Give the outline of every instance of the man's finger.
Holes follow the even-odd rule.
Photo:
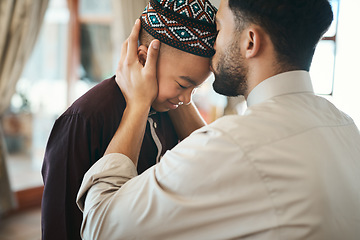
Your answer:
[[[128,44],[128,38],[122,45],[121,53],[120,57],[119,64],[120,65],[124,62],[127,54]]]
[[[138,43],[140,28],[141,28],[140,21],[141,20],[137,19],[130,35],[128,39],[128,58],[129,62],[131,62],[136,61],[138,57],[137,55]]]
[[[153,40],[150,45],[148,50],[147,59],[144,68],[151,73],[156,73],[156,68],[159,52],[160,45],[160,41],[158,40]]]

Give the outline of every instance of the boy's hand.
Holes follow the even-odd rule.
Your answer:
[[[140,28],[140,20],[137,20],[128,39],[124,43],[122,47],[120,60],[116,72],[116,81],[123,93],[128,106],[134,106],[138,105],[148,107],[150,107],[157,96],[158,92],[158,85],[156,75],[156,68],[159,51],[160,43],[158,40],[153,40],[150,45],[148,50],[147,59],[144,67],[139,61],[137,53]]]

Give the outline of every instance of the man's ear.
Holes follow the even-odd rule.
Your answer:
[[[245,36],[242,37],[244,38],[243,45],[241,46],[244,50],[245,48],[245,58],[252,58],[256,56],[260,53],[260,51],[262,44],[262,32],[259,28],[255,27],[248,27],[244,32]]]
[[[146,46],[142,45],[141,44],[138,48],[138,58],[140,63],[144,66],[146,62],[147,57],[147,53],[148,49]]]

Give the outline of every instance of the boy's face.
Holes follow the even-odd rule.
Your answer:
[[[210,59],[208,58],[198,56],[175,49],[171,49],[173,51],[165,52],[159,55],[157,67],[157,74],[159,90],[158,95],[152,105],[153,109],[159,112],[164,112],[170,110],[175,109],[180,105],[190,103],[192,94],[194,93],[194,90],[208,78],[210,74]]]

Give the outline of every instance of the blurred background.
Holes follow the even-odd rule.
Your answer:
[[[140,15],[149,0],[0,0],[0,7],[0,144],[0,239],[40,239],[40,207],[43,184],[40,172],[47,140],[55,120],[79,97],[99,82],[114,75],[120,52],[121,45],[128,35],[136,18]],[[332,0],[334,19],[332,26],[318,45],[310,72],[316,93],[328,99],[354,119],[360,127],[360,113],[359,109],[360,97],[360,76],[357,71],[360,66],[360,32],[358,28],[360,21],[360,0]],[[204,118],[209,123],[226,114],[240,114],[247,108],[243,98],[227,98],[216,94],[212,89],[213,75],[200,88],[193,98]],[[21,227],[24,231],[17,231],[22,219],[25,223]],[[218,7],[221,0],[210,0]]]

